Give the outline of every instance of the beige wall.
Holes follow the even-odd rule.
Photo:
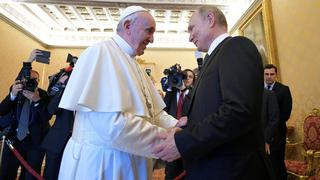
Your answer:
[[[0,98],[2,99],[8,94],[8,90],[10,86],[14,81],[19,71],[22,66],[22,61],[28,58],[30,53],[34,48],[45,49],[42,45],[35,40],[27,36],[11,26],[5,22],[0,18],[0,37],[1,41],[0,46],[0,62],[1,60],[0,73],[1,80],[0,87]],[[35,70],[37,70],[42,76],[42,71],[43,65],[41,64],[37,64],[33,66]]]
[[[280,70],[282,82],[290,87],[293,98],[293,109],[291,117],[288,124],[295,126],[295,136],[301,141],[303,120],[306,115],[310,112],[312,108],[316,107],[320,108],[320,37],[319,33],[320,25],[319,21],[320,15],[320,1],[316,0],[309,0],[305,1],[297,0],[272,0],[272,7],[275,31],[276,41],[278,52]]]
[[[50,65],[41,64],[37,62],[33,63],[33,69],[37,70],[40,74],[40,87],[47,90],[48,82],[48,76],[58,72],[62,68],[68,65],[66,61],[67,54],[70,53],[78,57],[84,49],[64,48],[46,48],[37,41],[9,24],[4,20],[0,18],[0,36],[1,40],[0,47],[1,66],[0,67],[0,76],[2,79],[0,86],[0,98],[3,99],[8,93],[8,89],[13,82],[19,71],[22,65],[22,61],[28,58],[32,50],[36,48],[41,49],[46,49],[51,51]],[[189,68],[194,69],[197,65],[193,54],[194,50],[188,50],[176,49],[172,50],[168,49],[147,49],[145,53],[141,58],[145,60],[148,63],[155,63],[155,72],[152,73],[156,81],[159,82],[161,77],[163,77],[163,69],[171,66],[176,63],[180,63],[183,68]],[[159,83],[156,85],[160,87]]]

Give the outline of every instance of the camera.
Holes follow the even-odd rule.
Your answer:
[[[63,83],[59,82],[60,78],[66,75],[67,75],[69,78],[72,72],[72,68],[71,70],[67,70],[64,68],[57,73],[51,76],[49,76],[49,86],[47,92],[49,96],[54,96],[60,92],[66,85],[68,81],[68,79]]]
[[[181,70],[181,68],[180,64],[175,64],[169,68],[164,70],[163,74],[167,76],[161,79],[161,83],[163,91],[167,92],[169,90],[167,89],[177,88],[181,87],[183,84],[183,80],[187,78],[187,76],[185,72]]]
[[[24,62],[23,65],[22,72],[21,70],[22,76],[21,81],[23,85],[23,90],[27,90],[33,92],[34,92],[36,88],[38,85],[38,83],[36,79],[31,79],[31,72],[32,66],[31,68],[31,63],[28,63]]]
[[[69,53],[68,52],[67,61],[65,62],[72,64],[72,65],[76,64],[76,63],[78,59],[78,57],[76,56],[74,56]]]
[[[51,55],[50,51],[41,50],[37,49],[43,54],[41,55],[37,55],[35,58],[36,62],[38,62],[48,64],[50,63],[50,55]]]
[[[68,81],[68,79],[63,83],[59,82],[60,78],[66,75],[67,75],[69,78],[71,74],[75,63],[77,62],[78,58],[79,57],[74,56],[69,53],[68,54],[66,62],[69,63],[69,67],[60,69],[61,70],[57,73],[50,76],[49,77],[49,86],[47,92],[49,96],[54,96],[58,94],[66,85]]]

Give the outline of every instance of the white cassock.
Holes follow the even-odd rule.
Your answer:
[[[152,162],[150,158],[154,158],[152,153],[151,148],[155,141],[156,134],[165,130],[164,128],[173,127],[177,122],[175,119],[163,111],[165,104],[149,78],[144,71],[141,70],[134,58],[132,48],[119,36],[117,35],[109,40],[97,44],[85,50],[81,55],[75,66],[60,103],[59,107],[77,112],[76,114],[72,136],[68,142],[64,152],[59,174],[59,180],[92,180],[101,179],[111,180],[115,179],[132,180],[137,180],[152,179]]]

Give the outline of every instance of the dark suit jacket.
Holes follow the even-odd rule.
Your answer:
[[[261,116],[262,95],[263,89],[263,71],[261,57],[256,47],[251,41],[244,37],[226,38],[211,54],[209,58],[205,63],[197,79],[191,95],[190,105],[187,128],[175,134],[175,142],[180,153],[186,162],[187,179],[206,179],[210,178],[227,180],[232,179],[270,179],[268,169],[269,171],[270,164],[264,150],[264,141],[263,132],[260,120]]]
[[[40,101],[39,101],[37,106],[34,105],[37,103],[33,102],[31,103],[30,114],[29,126],[29,130],[32,142],[36,145],[38,145],[41,143],[43,138],[47,132],[50,126],[49,123],[51,116],[46,110],[47,101],[48,101],[46,92],[39,88]],[[7,126],[11,126],[11,133],[14,137],[16,134],[16,130],[18,126],[18,123],[23,105],[25,100],[28,100],[23,96],[19,102],[19,96],[13,101],[10,100],[10,94],[1,102],[0,109],[0,115],[3,115],[7,118],[0,121],[0,126],[4,127]]]
[[[62,152],[69,138],[70,138],[73,126],[74,119],[74,115],[73,111],[62,109],[58,107],[60,101],[63,93],[63,91],[60,91],[60,92],[51,98],[50,102],[47,107],[50,114],[55,115],[56,115],[56,118],[54,123],[50,129],[48,133],[44,139],[42,145],[43,148],[53,153],[57,154]]]
[[[277,130],[278,130],[279,116],[279,109],[277,100],[276,96],[274,92],[266,89],[264,89],[263,94],[263,99],[261,116],[263,128],[264,128],[265,142],[267,142],[269,145],[274,140],[274,136]]]
[[[287,129],[286,124],[286,122],[289,118],[291,113],[292,107],[292,99],[290,91],[288,86],[286,86],[278,82],[275,82],[274,87],[273,85],[272,91],[274,91],[276,95],[279,107],[280,117],[277,130],[275,136],[275,138],[272,144],[271,148],[275,150],[279,150],[283,151],[285,150],[286,136]]]

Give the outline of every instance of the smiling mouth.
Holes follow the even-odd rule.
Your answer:
[[[199,41],[195,41],[193,42],[197,47],[197,42]]]

